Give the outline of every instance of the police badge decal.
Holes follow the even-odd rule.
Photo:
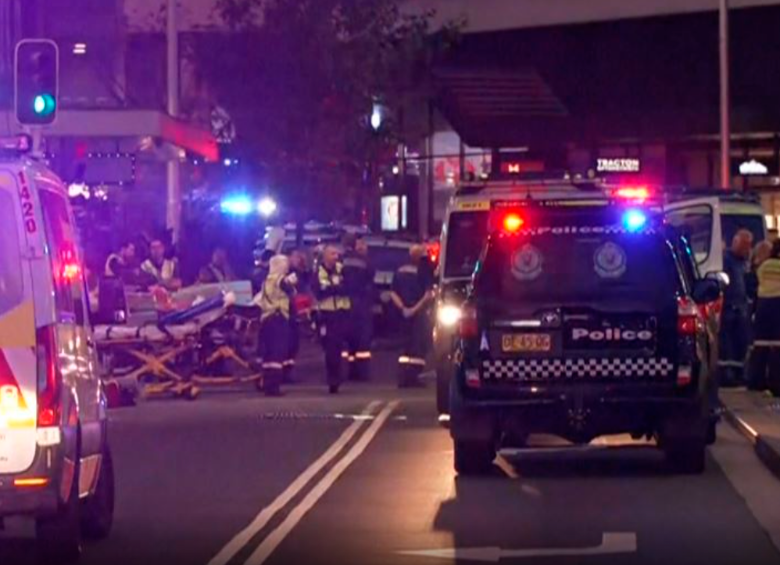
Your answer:
[[[512,273],[515,278],[522,281],[528,281],[533,280],[539,277],[543,270],[543,259],[542,254],[537,248],[530,244],[526,244],[515,253],[512,258]]]
[[[627,269],[627,257],[625,251],[619,246],[612,242],[607,242],[599,247],[594,254],[594,267],[596,272],[600,277],[612,279],[623,277]]]

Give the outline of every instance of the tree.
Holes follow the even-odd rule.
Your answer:
[[[241,144],[263,163],[272,186],[282,188],[282,198],[308,216],[319,210],[332,215],[341,211],[365,178],[368,163],[392,153],[403,132],[398,118],[414,93],[425,89],[429,69],[452,38],[453,25],[436,34],[430,34],[432,12],[414,15],[401,12],[398,0],[218,0],[216,13],[226,28],[190,36],[188,53],[204,81],[211,86],[217,99],[233,114]],[[375,103],[391,110],[379,131],[374,131],[368,121]]]

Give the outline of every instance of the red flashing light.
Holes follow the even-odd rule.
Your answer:
[[[507,214],[504,218],[503,222],[503,226],[506,231],[513,233],[519,231],[523,226],[525,222],[521,216],[517,214]]]
[[[62,253],[62,260],[60,272],[62,280],[67,282],[71,282],[79,279],[81,275],[81,267],[72,249],[65,249]]]
[[[440,242],[433,242],[428,247],[428,257],[430,261],[433,265],[438,265],[440,254]]]
[[[615,197],[640,203],[644,202],[650,198],[651,194],[647,186],[626,186],[618,189],[615,193]]]
[[[678,299],[678,334],[681,336],[692,336],[696,335],[702,326],[701,314],[697,306],[690,299],[684,298]]]
[[[37,335],[38,355],[38,370],[45,379],[44,387],[39,387],[38,396],[38,427],[58,426],[60,419],[60,395],[62,388],[62,375],[57,363],[56,338],[56,329],[53,325],[38,329]]]

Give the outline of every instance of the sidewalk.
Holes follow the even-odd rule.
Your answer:
[[[739,388],[737,389],[721,389],[720,397],[725,409],[725,419],[753,443],[757,455],[761,460],[774,474],[780,478],[780,399],[773,398],[763,393],[754,392]]]

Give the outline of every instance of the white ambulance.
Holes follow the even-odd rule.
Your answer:
[[[112,524],[114,499],[113,467],[107,439],[106,404],[99,378],[88,312],[88,300],[73,215],[63,183],[42,165],[24,155],[30,140],[25,137],[0,140],[0,319],[0,521],[19,516],[35,519],[38,542],[47,563],[74,561],[80,554],[82,536],[96,538],[107,537]]]

